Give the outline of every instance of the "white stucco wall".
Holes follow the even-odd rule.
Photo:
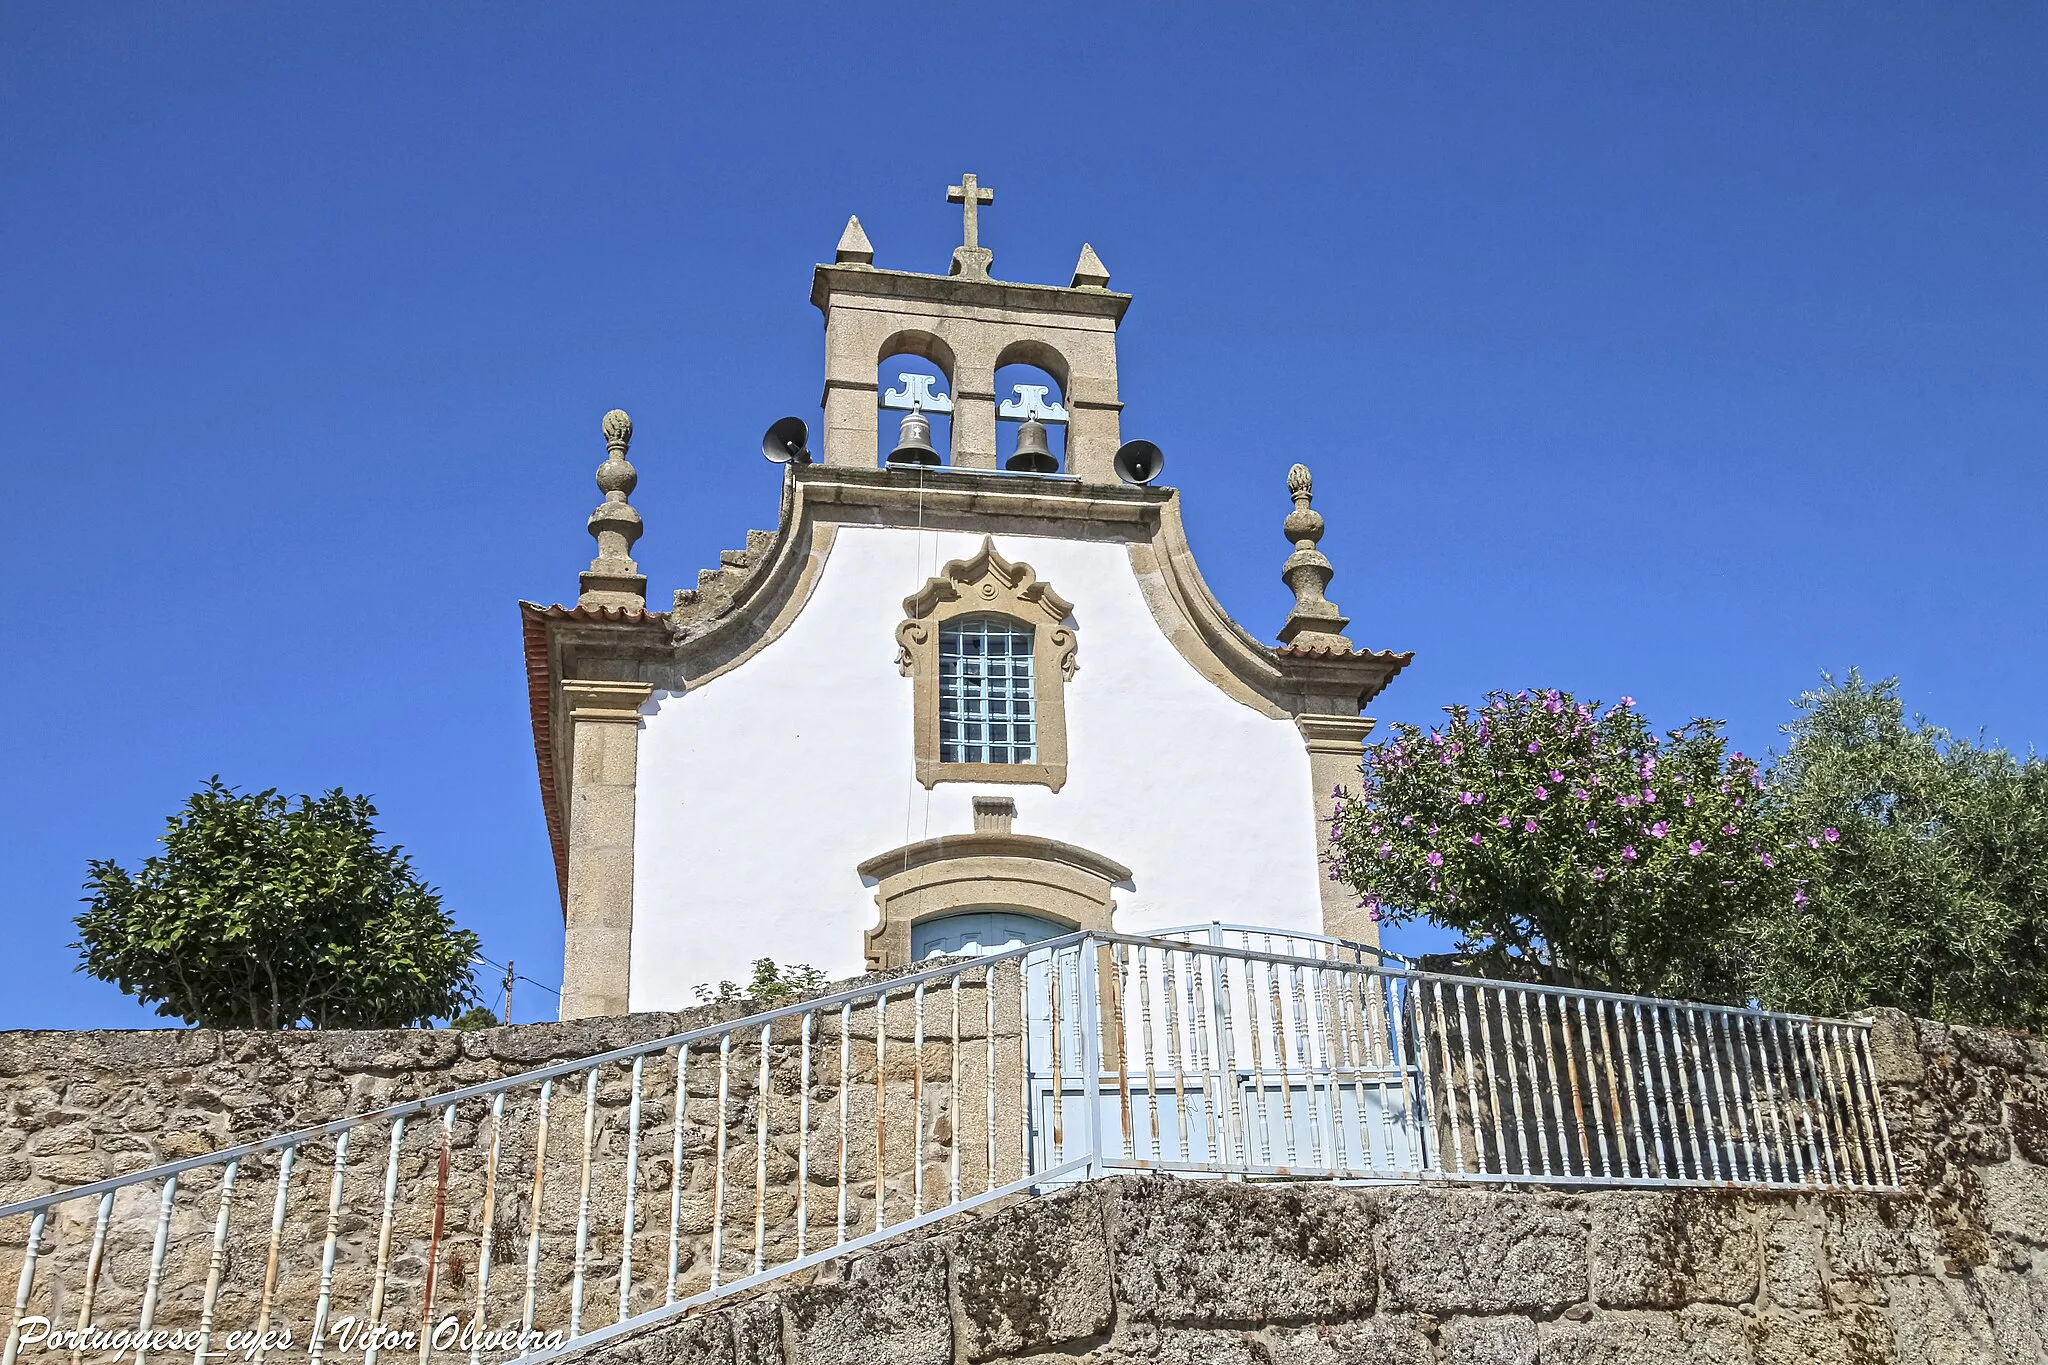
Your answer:
[[[947,562],[976,552],[981,536],[872,527],[842,527],[814,594],[787,633],[735,670],[684,695],[656,694],[640,736],[631,1008],[670,1009],[693,1003],[696,983],[746,978],[756,957],[811,964],[840,977],[864,968],[863,934],[878,919],[872,892],[854,871],[859,862],[911,840],[970,830],[972,794],[1013,795],[1019,832],[1062,838],[1131,867],[1135,888],[1117,891],[1116,928],[1136,931],[1215,919],[1315,931],[1321,927],[1308,757],[1292,722],[1264,717],[1218,691],[1175,651],[1148,611],[1122,545],[999,535],[996,546],[1075,603],[1079,671],[1066,688],[1069,781],[1056,795],[1041,786],[943,783],[929,793],[913,779],[912,683],[897,672],[895,634],[904,600]]]

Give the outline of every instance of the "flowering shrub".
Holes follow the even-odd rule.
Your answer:
[[[1768,790],[1756,760],[1727,751],[1716,721],[1697,720],[1658,739],[1627,697],[1611,708],[1548,691],[1490,694],[1477,713],[1456,705],[1441,728],[1395,725],[1390,739],[1367,749],[1357,792],[1340,792],[1330,874],[1354,886],[1377,920],[1397,924],[1422,916],[1455,931],[1481,972],[1692,998],[1743,999],[1742,933],[1760,913],[1804,908],[1807,882],[1836,831],[1797,831]]]

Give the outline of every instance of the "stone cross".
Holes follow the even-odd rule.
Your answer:
[[[963,244],[955,249],[949,273],[967,279],[988,280],[993,253],[978,244],[978,208],[993,202],[993,190],[981,187],[973,173],[966,173],[959,185],[948,186],[948,202],[963,204]]]
[[[960,184],[947,187],[948,202],[963,204],[963,246],[971,249],[978,248],[978,209],[980,205],[992,204],[994,190],[980,187],[974,174],[965,173]]]

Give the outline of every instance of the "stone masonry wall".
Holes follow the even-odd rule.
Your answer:
[[[674,1013],[652,1013],[476,1030],[232,1031],[201,1029],[0,1032],[0,1204],[113,1176],[290,1130],[739,1017],[748,1007],[727,1005]]]
[[[1444,1185],[1364,1188],[1128,1178],[1084,1186],[942,1224],[915,1241],[887,1244],[702,1313],[591,1349],[610,1365],[875,1362],[967,1365],[1049,1352],[1097,1361],[1364,1362],[1733,1362],[1861,1365],[2048,1361],[2048,1046],[2018,1037],[1887,1016],[1872,1040],[1907,1191],[1892,1196],[1560,1191]],[[0,1201],[708,1023],[727,1009],[459,1033],[225,1034],[198,1031],[0,1034]]]
[[[1882,1197],[1722,1191],[1567,1191],[1449,1185],[1358,1187],[1129,1177],[1085,1185],[946,1226],[916,1244],[885,1246],[692,1318],[656,1326],[593,1349],[594,1365],[965,1365],[1054,1354],[1102,1365],[1128,1361],[1246,1365],[1658,1365],[1727,1361],[1740,1365],[2024,1365],[2048,1360],[2048,1046],[2016,1036],[1888,1016],[1872,1037],[1906,1192]]]

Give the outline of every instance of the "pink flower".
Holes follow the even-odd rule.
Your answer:
[[[1725,835],[1732,836],[1736,835],[1738,831],[1737,827],[1731,824],[1727,824],[1722,827],[1722,831]]]
[[[1379,856],[1384,859],[1391,855],[1393,848],[1392,842],[1384,842],[1380,847],[1379,852]]]
[[[1483,795],[1467,791],[1459,793],[1457,798],[1460,804],[1466,805],[1477,804],[1483,800]]]
[[[1773,859],[1766,851],[1759,855],[1762,866],[1768,869],[1775,866]]]
[[[1552,714],[1559,714],[1563,708],[1563,703],[1558,693],[1552,692],[1547,697],[1544,703],[1544,709]]]
[[[1429,866],[1434,867],[1441,867],[1443,863],[1443,859],[1441,853],[1434,851],[1430,851],[1426,856],[1426,861]]]
[[[1573,797],[1581,801],[1585,801],[1589,799],[1589,792],[1583,788],[1575,788],[1571,793]]]
[[[1528,754],[1535,754],[1539,752],[1541,747],[1540,741],[1532,740],[1527,747]]]
[[[1807,841],[1811,848],[1816,849],[1820,848],[1820,842],[1817,838],[1809,837]]]
[[[1688,851],[1689,855],[1697,857],[1704,851],[1704,846],[1700,841],[1694,840],[1688,846]]]
[[[1635,848],[1632,844],[1624,847],[1621,857],[1626,861],[1632,862],[1637,860],[1638,856]]]
[[[1537,831],[1538,826],[1536,820],[1532,818],[1525,820],[1524,831],[1527,833],[1533,833]]]
[[[1649,831],[1653,837],[1661,840],[1668,833],[1669,823],[1661,820],[1652,825]]]
[[[1481,844],[1482,841],[1480,833],[1475,833],[1469,836],[1469,842],[1476,846]]]
[[[1656,791],[1649,789],[1645,789],[1642,794],[1642,799],[1648,803],[1655,803],[1657,799]]]
[[[1548,774],[1549,780],[1553,783],[1561,783],[1563,780],[1563,775],[1561,771],[1553,769]]]
[[[1593,834],[1597,833],[1597,823],[1590,821],[1586,823],[1585,829],[1588,834]]]
[[[1620,700],[1620,706],[1625,709],[1634,706],[1634,700],[1632,696],[1623,695]]]
[[[1550,793],[1547,788],[1542,786],[1537,786],[1534,793],[1538,801],[1548,801]]]
[[[1839,838],[1839,831],[1833,827],[1826,827],[1823,832],[1823,837],[1827,842],[1832,843],[1838,842]]]
[[[1500,828],[1505,829],[1510,828],[1512,822],[1510,817],[1504,815],[1498,819],[1497,823]]]

